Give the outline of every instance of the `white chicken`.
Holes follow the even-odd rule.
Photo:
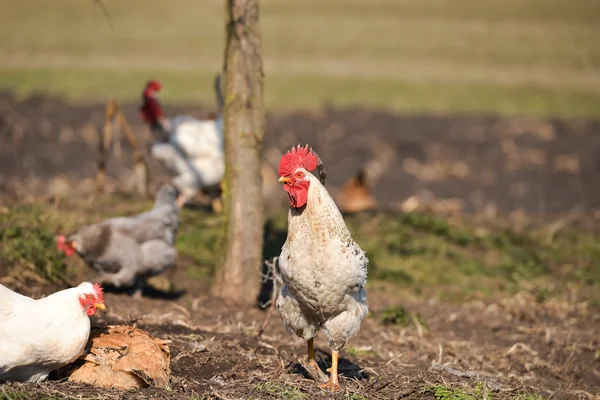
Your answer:
[[[366,283],[368,258],[352,238],[336,205],[324,186],[325,172],[319,158],[308,146],[302,147],[298,145],[281,158],[279,169],[279,181],[283,182],[290,201],[288,220],[288,234],[279,259],[279,266],[284,284],[276,303],[286,329],[307,341],[308,349],[308,363],[311,368],[319,369],[314,357],[313,340],[319,330],[324,327],[332,352],[332,363],[329,382],[322,386],[332,391],[340,390],[338,375],[338,354],[350,338],[356,335],[368,310],[365,287]],[[316,169],[319,173],[319,180],[310,172]]]
[[[102,288],[97,284],[83,282],[79,286],[57,292],[47,297],[37,300],[16,293],[0,284],[0,381],[18,381],[39,382],[45,380],[50,372],[76,360],[84,351],[90,332],[90,316],[94,315],[97,309],[105,310]]]
[[[223,145],[223,124],[221,112],[223,103],[221,88],[221,74],[215,78],[215,89],[219,113],[215,120],[200,120],[190,116],[179,116],[169,119],[164,117],[161,105],[157,97],[162,85],[154,80],[147,83],[142,96],[143,103],[140,109],[141,116],[150,126],[158,141],[151,146],[151,153],[167,170],[172,179],[173,185],[178,189],[180,194],[177,200],[177,206],[181,207],[201,190],[208,192],[214,208],[219,208],[217,201],[220,191],[220,184],[225,174],[225,163]]]

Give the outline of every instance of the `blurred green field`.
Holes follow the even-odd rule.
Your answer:
[[[404,112],[449,113],[485,113],[600,117],[600,3],[596,0],[492,0],[485,2],[470,0],[262,0],[261,12],[266,74],[266,101],[269,109],[318,108],[324,104],[376,106]],[[114,95],[124,100],[137,99],[143,83],[151,77],[163,80],[165,101],[214,103],[211,85],[212,76],[221,67],[224,43],[224,4],[218,1],[103,0],[112,20],[112,28],[97,3],[88,0],[34,1],[0,0],[0,87],[25,95],[35,91],[49,91],[77,99],[102,100]]]

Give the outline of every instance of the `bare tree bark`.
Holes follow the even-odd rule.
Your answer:
[[[225,100],[223,117],[226,161],[226,173],[223,188],[224,210],[224,234],[222,246],[223,261],[218,269],[212,289],[213,294],[239,304],[256,304],[260,288],[260,269],[262,264],[263,230],[263,210],[261,164],[260,158],[265,124],[265,114],[263,102],[263,70],[258,0],[228,0],[226,5],[227,21],[227,41],[224,66],[225,76]]]

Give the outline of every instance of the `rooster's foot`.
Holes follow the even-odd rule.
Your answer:
[[[339,384],[337,377],[334,380],[333,376],[327,383],[319,385],[320,387],[321,388],[329,391],[332,393],[339,391],[343,391],[343,390]]]
[[[307,370],[313,370],[308,373],[312,376],[319,377],[317,376],[324,375],[317,363],[314,359],[308,361]]]
[[[327,382],[328,378],[326,374],[324,374],[317,364],[316,360],[308,360],[303,357],[298,359],[298,363],[305,369],[308,375],[312,379],[317,382]]]

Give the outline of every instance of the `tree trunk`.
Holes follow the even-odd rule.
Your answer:
[[[222,262],[218,268],[212,290],[213,294],[239,304],[256,304],[260,288],[260,269],[262,264],[263,230],[263,209],[261,167],[261,158],[265,121],[265,113],[263,103],[263,72],[258,0],[228,0],[226,5],[227,19],[227,41],[224,66],[225,76],[225,101],[223,113],[226,165],[226,172],[223,188],[224,210],[224,235],[221,249],[223,256]]]

